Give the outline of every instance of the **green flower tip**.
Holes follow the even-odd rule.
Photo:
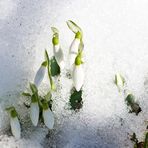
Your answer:
[[[36,95],[34,93],[31,98],[31,102],[34,103],[38,102],[38,99]]]
[[[17,117],[17,113],[15,109],[11,110],[10,114],[12,118],[13,118]]]
[[[41,65],[45,67],[47,66],[47,61],[44,61]]]
[[[43,110],[47,110],[49,108],[48,103],[45,99],[42,103]]]
[[[58,45],[59,43],[59,38],[56,36],[52,38],[52,41],[53,45]]]
[[[80,39],[82,38],[82,36],[81,32],[78,31],[75,36],[75,38]]]
[[[83,62],[82,63],[81,55],[77,55],[76,59],[75,60],[75,65],[77,65],[77,66],[82,64]]]

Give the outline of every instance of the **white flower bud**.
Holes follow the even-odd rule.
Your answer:
[[[34,79],[34,83],[38,88],[41,83],[44,77],[46,70],[46,65],[47,65],[44,61],[38,70]]]
[[[63,69],[65,65],[64,60],[64,55],[62,50],[59,44],[55,45],[53,45],[53,50],[55,58],[57,62],[61,69]]]
[[[81,91],[80,90],[83,85],[84,81],[84,74],[83,65],[81,64],[79,65],[74,65],[72,76],[73,80],[73,84],[77,91]]]
[[[76,56],[77,56],[80,43],[80,39],[79,38],[75,38],[71,44],[69,52],[69,63],[71,67],[73,64],[74,64]]]
[[[11,107],[10,114],[10,124],[12,133],[16,139],[20,139],[21,135],[21,130],[19,121],[17,115],[17,113],[14,107]]]
[[[11,129],[12,133],[16,139],[20,139],[21,135],[21,130],[19,121],[17,117],[13,117],[15,118],[11,117],[10,121]]]
[[[49,107],[45,109],[43,109],[43,115],[44,123],[49,129],[53,129],[54,123],[54,116],[52,112],[49,108]]]
[[[42,103],[43,110],[42,113],[44,114],[42,114],[44,121],[44,123],[49,129],[53,129],[54,123],[54,116],[52,112],[49,107],[47,100],[44,100]]]
[[[32,122],[34,126],[37,126],[39,118],[39,107],[38,102],[33,102],[31,103],[30,112],[30,117]]]

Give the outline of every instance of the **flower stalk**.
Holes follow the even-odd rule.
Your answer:
[[[47,50],[45,50],[45,58],[47,62],[47,67],[48,75],[50,82],[51,90],[55,91],[56,89],[55,85],[52,78],[51,74],[50,61]]]

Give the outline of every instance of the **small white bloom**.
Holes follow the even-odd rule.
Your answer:
[[[74,87],[75,87],[77,91],[81,91],[80,90],[83,85],[84,81],[84,74],[83,65],[81,64],[79,65],[74,65],[72,76],[73,80]]]
[[[18,116],[14,117],[11,117],[10,120],[11,129],[12,133],[16,139],[20,139],[21,135],[21,130],[19,121],[17,117]]]
[[[46,65],[44,61],[38,70],[34,79],[34,84],[38,87],[41,83],[44,77],[46,70]]]
[[[47,109],[43,109],[43,117],[45,125],[50,129],[53,129],[54,123],[54,116],[51,110],[49,108]]]
[[[79,38],[75,38],[71,44],[69,52],[69,63],[71,67],[73,64],[74,64],[76,56],[77,56],[80,43],[80,39]]]
[[[62,50],[59,44],[55,45],[53,45],[53,50],[55,58],[57,62],[61,69],[63,69],[65,65],[64,60],[64,55]]]
[[[37,126],[39,117],[39,107],[38,102],[33,102],[31,103],[30,112],[30,117],[32,122],[34,126]]]

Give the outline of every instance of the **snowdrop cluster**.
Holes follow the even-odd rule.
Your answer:
[[[28,108],[30,109],[30,119],[33,125],[36,126],[38,125],[39,121],[43,119],[44,124],[45,124],[48,129],[53,129],[55,120],[54,118],[54,114],[52,111],[52,91],[56,91],[56,87],[53,80],[52,69],[53,65],[51,67],[52,61],[49,57],[48,52],[49,51],[45,50],[45,59],[41,64],[35,75],[33,83],[30,83],[30,92],[24,92],[23,95],[30,98],[30,104]],[[83,50],[84,46],[83,41],[83,34],[81,28],[76,24],[72,21],[70,20],[66,22],[68,23],[67,24],[70,29],[75,35],[75,36],[69,48],[69,61],[70,69],[72,73],[72,77],[73,85],[75,88],[77,92],[81,90],[83,85],[84,79],[83,60]],[[65,66],[65,60],[62,48],[61,47],[59,37],[59,32],[57,28],[53,27],[51,27],[51,29],[53,33],[52,39],[53,51],[55,61],[60,69],[61,70],[63,70]],[[17,140],[21,137],[21,131],[20,122],[18,118],[18,113],[17,113],[15,108],[13,106],[6,109],[8,112],[10,116],[10,124],[12,133]],[[46,73],[47,71],[49,79],[50,87],[50,91],[43,97],[40,96],[39,93],[40,86],[43,80]],[[58,70],[56,74],[60,74]],[[56,66],[53,67],[56,68]]]

